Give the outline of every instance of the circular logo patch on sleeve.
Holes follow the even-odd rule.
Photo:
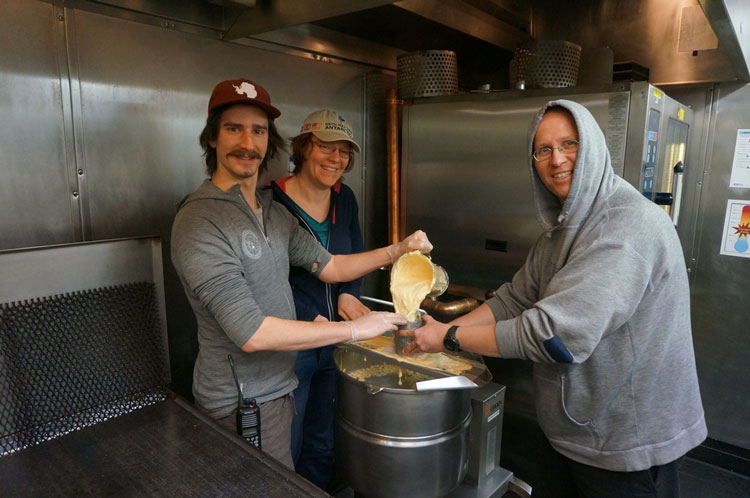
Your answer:
[[[245,255],[250,258],[255,260],[259,259],[262,253],[261,245],[258,236],[250,230],[244,230],[242,233],[242,249]]]

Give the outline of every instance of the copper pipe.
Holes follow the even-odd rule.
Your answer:
[[[456,316],[463,315],[477,308],[480,304],[478,300],[470,297],[466,297],[455,301],[449,302],[442,302],[429,298],[424,299],[421,304],[421,308],[432,315],[433,313],[446,316]]]
[[[388,244],[398,243],[402,239],[400,220],[401,213],[400,196],[399,138],[399,124],[398,105],[403,102],[397,99],[396,89],[386,89],[386,132],[387,154],[387,177],[388,215]]]
[[[434,313],[446,316],[459,316],[468,313],[480,306],[481,303],[492,296],[493,291],[457,284],[450,283],[445,293],[452,296],[457,296],[463,298],[449,302],[440,302],[433,298],[425,298],[419,306],[429,313]]]
[[[445,293],[449,295],[464,297],[470,297],[482,302],[490,298],[493,294],[493,290],[482,289],[475,287],[467,286],[458,284],[450,283]]]

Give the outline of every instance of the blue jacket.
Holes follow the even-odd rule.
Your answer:
[[[298,320],[311,321],[319,314],[331,321],[342,320],[337,311],[338,296],[342,293],[347,293],[359,298],[361,279],[343,283],[329,284],[322,281],[302,268],[291,267],[289,279],[293,293]],[[364,247],[358,217],[358,205],[352,190],[347,186],[339,182],[331,190],[330,226],[327,249],[331,254],[348,254],[361,252]],[[304,221],[290,197],[285,192],[285,184],[289,177],[270,182],[274,200],[285,206],[297,219],[300,225],[320,241],[313,229]]]

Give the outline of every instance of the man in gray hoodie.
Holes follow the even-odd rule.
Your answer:
[[[232,356],[243,396],[260,403],[261,443],[264,451],[291,468],[290,431],[294,408],[291,394],[298,384],[293,370],[297,351],[342,342],[372,338],[405,323],[405,317],[393,313],[371,312],[352,321],[338,322],[297,322],[289,278],[290,265],[301,267],[328,283],[354,280],[382,266],[390,264],[402,254],[414,250],[429,251],[432,247],[424,232],[418,231],[397,244],[363,253],[331,256],[297,221],[284,206],[273,201],[271,190],[256,191],[258,174],[283,143],[272,121],[281,114],[272,104],[267,90],[249,80],[225,80],[216,86],[209,101],[207,122],[200,139],[205,155],[209,178],[181,204],[173,224],[171,240],[171,257],[197,320],[199,349],[194,369],[193,392],[198,407],[223,425],[234,429],[234,415],[238,406],[238,393],[227,355]]]
[[[675,497],[679,491],[677,471],[683,456],[705,439],[707,433],[697,379],[691,333],[689,289],[682,248],[669,216],[614,173],[603,134],[589,111],[577,103],[560,100],[550,102],[539,111],[531,126],[529,152],[535,207],[544,231],[531,250],[523,267],[478,309],[445,325],[429,318],[425,327],[416,330],[407,354],[461,349],[491,356],[532,360],[534,364],[535,397],[538,421],[553,448],[561,454],[581,497]]]

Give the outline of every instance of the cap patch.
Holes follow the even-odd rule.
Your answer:
[[[256,98],[258,94],[256,90],[255,86],[247,82],[243,82],[239,85],[232,85],[238,95],[242,95],[243,94],[247,96],[247,98],[252,99]]]
[[[353,134],[351,130],[346,126],[342,124],[336,123],[325,123],[324,130],[328,130],[340,132],[345,133],[348,137],[352,138]]]

